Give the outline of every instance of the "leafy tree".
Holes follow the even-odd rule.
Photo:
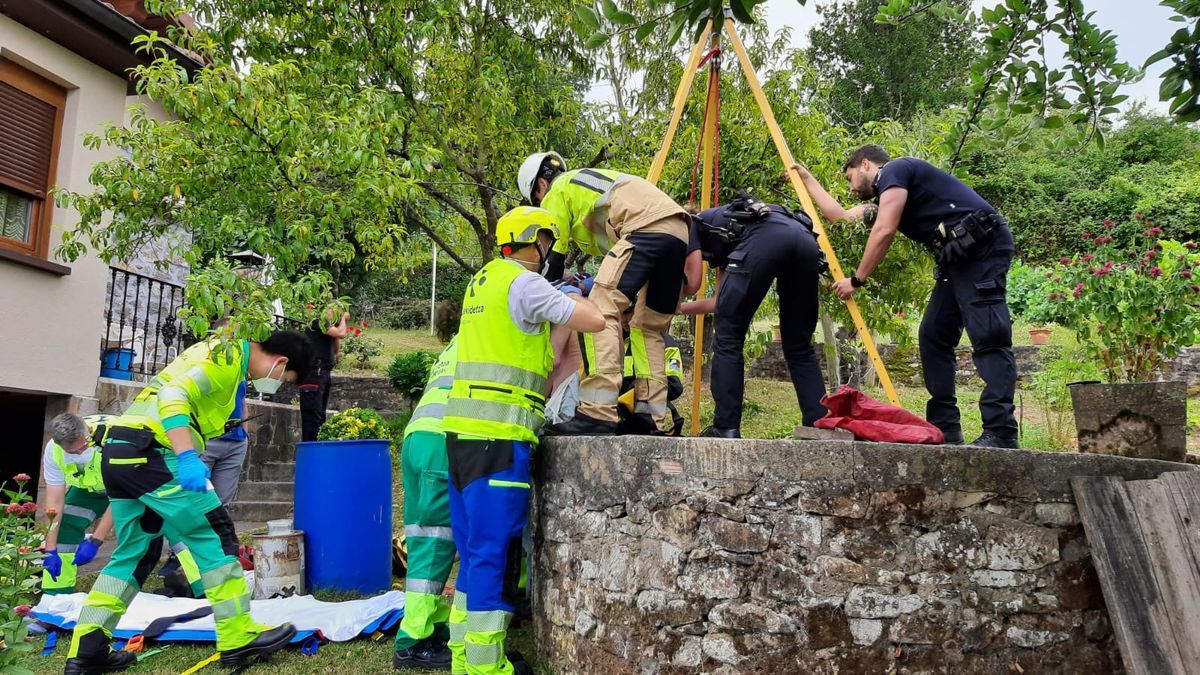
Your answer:
[[[956,20],[956,16],[970,7],[970,0],[950,0],[948,6],[956,12],[924,13],[896,25],[880,25],[875,21],[879,6],[879,0],[842,0],[817,7],[822,21],[809,31],[808,60],[830,84],[830,104],[838,119],[849,128],[857,129],[869,121],[888,119],[908,119],[920,108],[937,109],[966,102],[967,69],[980,52],[971,39],[976,23]]]
[[[495,220],[519,198],[510,191],[517,165],[527,153],[546,146],[581,155],[594,145],[579,102],[591,68],[570,25],[577,20],[558,3],[516,1],[348,3],[338,0],[297,3],[274,0],[214,0],[192,7],[156,2],[159,13],[189,10],[202,28],[140,39],[140,47],[156,59],[137,71],[139,89],[177,119],[162,122],[138,109],[127,127],[112,127],[86,142],[124,147],[128,154],[94,167],[92,193],[60,193],[59,201],[80,211],[80,222],[66,237],[59,253],[70,260],[92,246],[105,260],[126,259],[148,238],[184,229],[191,236],[173,246],[192,268],[187,290],[191,329],[204,333],[212,319],[236,307],[238,331],[263,331],[273,297],[283,298],[291,313],[328,295],[347,270],[409,269],[427,258],[427,246],[410,241],[415,231],[434,241],[464,268],[473,268],[467,258],[491,259]],[[248,246],[273,261],[276,283],[258,291],[212,262],[236,246]],[[209,64],[190,82],[162,51],[162,40],[169,39],[203,56]]]

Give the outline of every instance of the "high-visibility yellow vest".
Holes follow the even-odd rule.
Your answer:
[[[88,429],[88,446],[94,449],[90,458],[84,466],[66,461],[65,450],[54,441],[50,442],[51,459],[63,473],[66,485],[94,492],[104,492],[105,490],[101,474],[101,463],[102,457],[100,448],[94,444],[92,437],[100,426],[106,425],[116,418],[113,416],[100,414],[82,418]]]
[[[113,424],[151,430],[162,447],[172,447],[166,433],[168,429],[186,427],[190,430],[195,450],[202,454],[207,440],[225,435],[225,425],[235,408],[239,383],[246,379],[249,357],[249,342],[244,340],[236,342],[230,354],[219,353],[214,356],[212,352],[219,344],[217,340],[199,343],[187,349],[150,380],[127,410]]]
[[[424,390],[404,431],[405,439],[411,433],[419,431],[444,435],[443,420],[453,380],[456,363],[457,337],[454,337],[440,355],[432,367]]]
[[[472,278],[464,297],[461,323],[457,341],[457,363],[443,423],[445,432],[477,438],[519,440],[536,442],[537,434],[544,422],[546,379],[553,365],[553,352],[550,340],[550,324],[545,322],[537,334],[527,334],[511,319],[508,301],[509,287],[525,269],[512,260],[497,259],[488,263]]]

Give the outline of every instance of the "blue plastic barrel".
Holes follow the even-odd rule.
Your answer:
[[[305,532],[306,584],[309,590],[328,589],[373,594],[388,590],[392,580],[392,476],[389,440],[353,440],[349,441],[314,441],[297,443],[294,491],[294,527]]]
[[[102,367],[99,375],[103,377],[126,380],[133,380],[131,365],[136,353],[132,348],[107,348],[102,354]]]

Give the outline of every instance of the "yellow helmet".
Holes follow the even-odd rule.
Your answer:
[[[516,245],[526,245],[536,243],[538,232],[546,231],[556,240],[558,239],[559,227],[552,213],[544,209],[528,206],[519,206],[505,213],[498,221],[496,227],[496,235],[497,245],[502,248],[508,246],[510,250]]]

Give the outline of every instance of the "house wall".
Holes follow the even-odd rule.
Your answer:
[[[99,340],[103,327],[103,304],[107,278],[107,265],[91,254],[69,264],[72,273],[63,277],[6,260],[0,260],[0,377],[0,388],[52,394],[90,396],[94,393],[99,372]],[[87,191],[92,164],[117,156],[115,148],[87,149],[81,144],[84,133],[100,130],[106,122],[122,123],[125,119],[126,81],[0,14],[0,55],[63,86],[68,92],[55,184],[70,190]],[[54,208],[50,245],[51,256],[64,230],[77,224],[77,214],[70,209]]]

